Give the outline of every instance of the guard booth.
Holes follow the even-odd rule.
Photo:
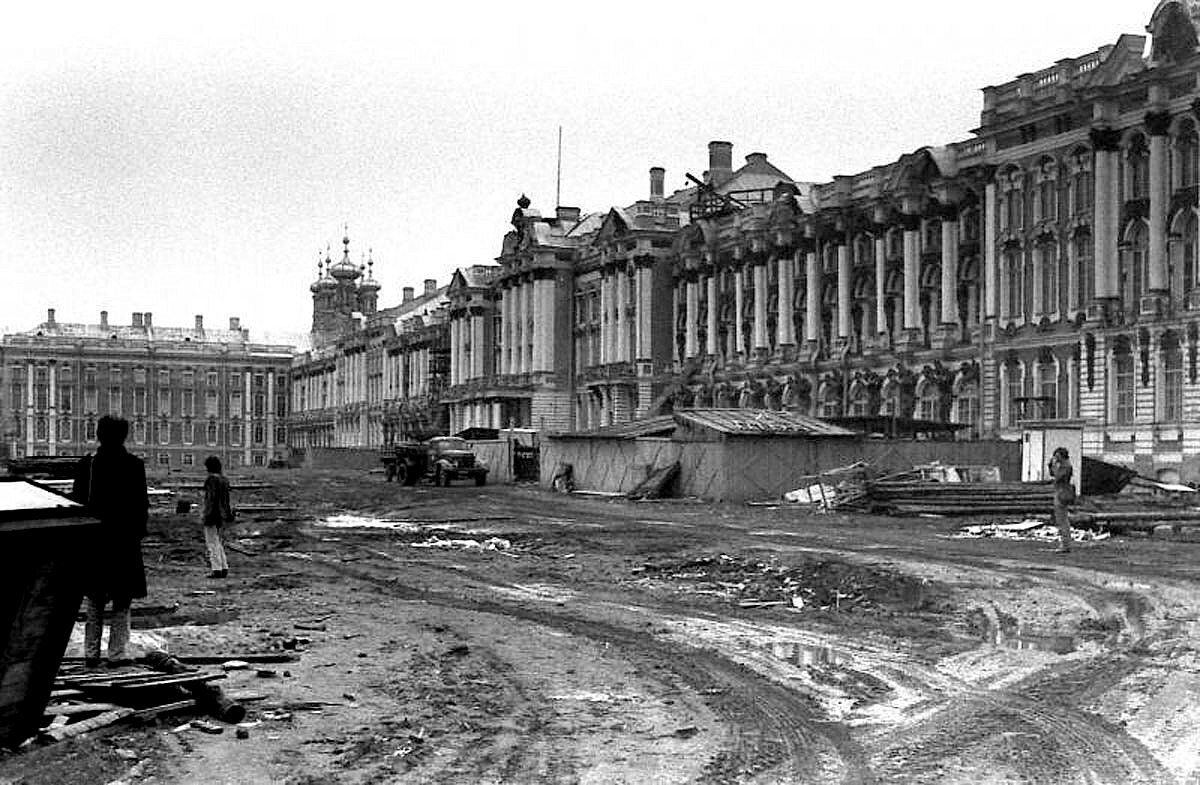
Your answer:
[[[539,432],[533,429],[525,428],[506,428],[499,431],[500,436],[510,443],[513,478],[516,481],[538,481],[540,474],[540,455]]]
[[[1067,449],[1073,469],[1072,479],[1077,495],[1082,493],[1083,458],[1082,451],[1084,420],[1027,420],[1022,422],[1022,482],[1042,482],[1051,480],[1048,465],[1055,450],[1061,447]]]
[[[81,569],[99,528],[98,520],[85,516],[82,506],[36,482],[17,477],[0,477],[0,746],[14,747],[37,732],[82,599]]]

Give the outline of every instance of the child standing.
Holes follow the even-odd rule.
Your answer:
[[[211,570],[209,578],[226,578],[228,570],[228,566],[222,540],[222,525],[233,522],[233,515],[230,503],[230,486],[228,480],[222,475],[222,465],[218,457],[210,456],[205,461],[205,467],[209,473],[204,484],[203,519],[205,539]]]

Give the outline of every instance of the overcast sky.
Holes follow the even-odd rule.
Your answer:
[[[54,307],[59,321],[96,322],[100,311],[127,325],[132,311],[151,311],[156,325],[190,326],[196,313],[217,327],[236,315],[253,330],[308,331],[317,258],[329,243],[337,260],[346,223],[354,261],[372,247],[383,307],[399,301],[402,287],[446,282],[456,267],[493,263],[518,195],[526,192],[543,214],[554,211],[557,129],[563,126],[562,202],[592,212],[647,196],[649,166],[665,166],[668,191],[706,168],[708,141],[732,141],[735,166],[758,150],[795,179],[821,181],[888,162],[918,147],[965,139],[978,123],[982,88],[1114,42],[1121,33],[1144,34],[1153,0],[1008,0],[1004,3],[798,1],[747,3],[423,3],[420,12],[398,3],[222,4],[115,3],[24,3],[6,8],[0,76],[0,328],[30,330]]]

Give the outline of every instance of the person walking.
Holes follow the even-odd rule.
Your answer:
[[[129,428],[128,420],[106,414],[98,420],[96,432],[99,445],[94,454],[82,458],[76,466],[71,497],[85,506],[87,514],[100,520],[100,526],[82,573],[86,611],[84,643],[85,665],[93,668],[101,665],[101,648],[105,605],[111,602],[112,608],[107,655],[110,664],[126,664],[132,599],[146,597],[147,590],[141,543],[146,534],[149,508],[144,462],[126,450],[124,444]]]
[[[210,578],[226,578],[228,573],[228,565],[223,544],[222,526],[232,522],[234,518],[230,502],[230,485],[227,479],[222,473],[222,465],[218,456],[209,456],[205,461],[205,467],[209,473],[204,485],[203,494],[203,521],[205,541],[210,565]]]
[[[1076,495],[1073,480],[1073,470],[1067,448],[1059,447],[1053,453],[1048,467],[1054,487],[1053,509],[1055,522],[1059,530],[1060,544],[1056,552],[1065,553],[1070,551],[1072,540],[1068,512],[1068,508],[1075,500]]]

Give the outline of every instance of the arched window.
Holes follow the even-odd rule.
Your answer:
[[[1126,193],[1125,199],[1128,201],[1147,198],[1149,191],[1149,154],[1145,138],[1140,134],[1136,134],[1130,138],[1125,155],[1126,173],[1125,181]]]
[[[1058,367],[1052,356],[1041,358],[1037,366],[1038,382],[1038,395],[1043,401],[1041,409],[1041,416],[1050,419],[1058,418],[1063,410],[1060,399],[1059,390]]]
[[[822,391],[820,403],[821,417],[836,417],[841,416],[842,401],[841,400],[841,392],[837,384],[827,383]]]
[[[922,380],[917,390],[916,403],[916,418],[925,420],[934,421],[940,420],[940,403],[941,396],[937,385],[927,380]]]
[[[1121,260],[1119,273],[1121,294],[1124,308],[1127,312],[1138,310],[1142,295],[1146,289],[1148,241],[1148,232],[1145,222],[1138,220],[1126,230],[1124,247],[1120,256]]]
[[[870,392],[868,387],[864,384],[858,383],[853,386],[850,392],[849,403],[849,416],[869,416],[873,413],[870,406]]]
[[[1018,361],[1011,361],[1003,366],[1005,399],[1002,403],[1002,410],[1005,414],[1004,424],[1010,427],[1015,427],[1018,423],[1021,413],[1021,399],[1025,397],[1024,376],[1024,368]]]
[[[1019,322],[1023,320],[1024,308],[1024,296],[1023,275],[1024,269],[1022,249],[1018,246],[1012,246],[1005,249],[1003,255],[1003,283],[1005,298],[1005,313],[1008,319]]]
[[[1118,425],[1127,425],[1134,423],[1135,407],[1135,382],[1134,359],[1129,343],[1127,339],[1118,339],[1114,346],[1112,359],[1113,381],[1113,422]]]
[[[1075,276],[1074,302],[1071,309],[1086,309],[1094,296],[1093,240],[1090,232],[1085,227],[1075,232],[1070,241],[1071,261]]]
[[[1183,296],[1196,289],[1200,281],[1200,273],[1197,269],[1197,241],[1198,223],[1196,213],[1189,211],[1180,223],[1181,229],[1179,233],[1179,258],[1181,269]]]
[[[977,382],[962,382],[957,388],[952,416],[954,423],[974,426],[978,423],[980,411],[980,397],[979,386]]]
[[[880,414],[884,416],[899,416],[901,412],[900,401],[900,397],[901,389],[899,383],[894,380],[888,380],[882,385],[881,394]]]
[[[1057,242],[1054,237],[1048,236],[1037,245],[1038,262],[1041,278],[1040,302],[1042,315],[1054,316],[1059,312],[1059,296],[1060,286]]]
[[[1163,335],[1161,343],[1161,399],[1160,420],[1166,422],[1182,422],[1183,380],[1183,359],[1178,335],[1171,330]]]

